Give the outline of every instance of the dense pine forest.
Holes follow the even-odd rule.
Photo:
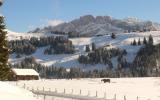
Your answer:
[[[30,55],[34,53],[35,51],[36,53],[37,48],[44,47],[48,46],[48,47],[44,52],[44,54],[55,54],[66,53],[66,54],[70,53],[74,53],[74,46],[73,46],[71,41],[66,38],[62,36],[58,36],[56,37],[52,36],[50,37],[43,37],[37,38],[33,37],[29,39],[13,40],[9,41],[9,46],[11,49],[12,50],[11,53],[16,53],[18,58],[22,54],[26,55]]]

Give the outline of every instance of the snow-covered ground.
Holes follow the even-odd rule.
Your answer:
[[[42,37],[55,36],[62,36],[60,35],[48,33],[47,34],[41,33],[19,33],[8,30],[7,29],[8,35],[7,33],[8,40],[15,40],[26,39],[30,39],[32,37],[36,37],[37,38]]]
[[[117,38],[116,39],[112,39],[110,35],[106,35],[97,37],[79,38],[74,38],[70,39],[73,43],[73,45],[77,48],[75,49],[79,51],[74,54],[68,54],[50,55],[44,55],[44,50],[48,47],[38,48],[38,49],[35,53],[30,56],[34,56],[37,60],[39,62],[44,65],[49,66],[53,65],[65,67],[83,67],[84,65],[82,64],[78,63],[77,59],[81,54],[85,54],[85,47],[87,44],[91,45],[91,43],[95,43],[97,48],[100,47],[107,45],[111,45],[112,47],[116,47],[124,49],[126,49],[126,50],[128,53],[126,57],[127,57],[128,62],[132,62],[134,59],[137,53],[142,45],[140,46],[132,46],[130,45],[133,40],[135,39],[138,41],[139,37],[140,38],[142,42],[144,37],[149,38],[147,37],[151,34],[153,36],[154,40],[154,44],[160,43],[160,31],[150,31],[152,32],[129,33],[123,33],[117,34]],[[18,58],[20,59],[15,58],[15,54],[11,54],[10,57],[9,61],[12,63],[16,63],[20,61],[26,57]],[[85,65],[87,67],[84,68],[88,68],[87,66],[92,66],[93,70],[95,68],[100,68],[102,69],[106,67],[108,65],[104,65],[99,64],[95,65]],[[117,60],[118,59],[114,58],[112,60],[114,66],[118,65],[117,64]],[[33,34],[31,35],[36,35],[34,34]],[[38,36],[37,33],[36,36]],[[10,36],[9,38],[11,38]]]
[[[72,91],[73,88],[73,94],[75,94],[79,95],[81,89],[82,96],[83,95],[87,95],[89,90],[90,94],[91,97],[92,95],[92,97],[96,95],[96,90],[98,93],[98,98],[103,98],[104,96],[105,91],[108,99],[112,99],[116,93],[117,100],[124,100],[124,96],[126,96],[126,100],[137,100],[137,96],[138,98],[138,100],[160,100],[160,78],[156,78],[152,77],[153,78],[111,78],[111,83],[103,83],[102,84],[101,79],[82,79],[64,80],[66,79],[60,80],[47,80],[29,81],[19,81],[18,84],[19,86],[23,86],[25,82],[26,86],[26,87],[30,87],[30,89],[32,88],[42,90],[44,86],[45,90],[49,90],[54,91],[56,87],[58,93],[62,93],[64,90],[65,88],[66,92],[66,93],[70,94]],[[61,100],[67,100],[65,99],[58,99]],[[14,84],[16,83],[11,83]],[[50,100],[52,99],[47,99]]]
[[[0,82],[0,100],[37,100],[39,99],[34,98],[32,93],[28,91],[23,89],[9,84],[4,82]]]

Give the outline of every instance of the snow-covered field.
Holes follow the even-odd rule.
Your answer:
[[[39,100],[35,98],[34,98],[32,93],[28,91],[23,89],[9,84],[4,82],[0,82],[0,100]]]
[[[66,88],[66,93],[70,94],[73,88],[73,94],[75,94],[79,95],[80,91],[79,93],[80,89],[82,91],[82,95],[87,95],[89,90],[90,94],[91,97],[92,95],[92,97],[96,95],[96,90],[98,93],[98,98],[103,98],[104,96],[105,91],[108,99],[112,99],[116,93],[117,100],[124,100],[124,96],[126,96],[126,100],[137,100],[137,96],[138,98],[138,100],[160,100],[160,78],[156,78],[152,77],[153,78],[111,78],[111,83],[103,83],[102,84],[101,79],[82,79],[64,80],[66,79],[58,80],[47,80],[29,81],[19,81],[18,84],[19,86],[23,86],[25,82],[26,87],[42,90],[44,86],[45,90],[49,90],[54,91],[56,87],[58,93],[62,93]],[[67,100],[65,99],[57,99],[60,100]],[[10,84],[14,84],[16,83],[12,83]],[[48,100],[50,100],[49,98]]]
[[[39,48],[38,49],[35,53],[30,56],[34,56],[37,60],[39,62],[44,65],[49,66],[53,65],[65,67],[83,67],[84,65],[78,63],[77,58],[78,58],[80,54],[85,54],[85,46],[94,42],[95,43],[97,48],[100,47],[110,44],[112,47],[116,47],[124,49],[126,49],[128,53],[127,56],[127,58],[128,62],[132,62],[134,59],[138,51],[142,45],[140,46],[132,46],[130,45],[132,40],[136,39],[138,41],[139,37],[140,38],[142,42],[144,37],[148,38],[148,37],[151,33],[154,39],[154,44],[160,43],[160,31],[154,31],[150,32],[132,33],[122,33],[118,34],[116,39],[111,39],[110,35],[106,35],[97,37],[79,38],[74,38],[70,39],[73,43],[73,45],[77,48],[75,49],[79,51],[74,54],[69,54],[51,55],[44,55],[43,52],[47,47]],[[14,57],[17,55],[13,54],[10,56],[9,62],[14,63],[16,63],[20,61],[25,58],[25,56],[18,59]],[[86,66],[92,66],[93,70],[95,68],[100,68],[102,69],[106,67],[106,65],[102,65],[98,64],[96,65],[86,65],[85,68],[89,68]],[[118,65],[117,64],[117,58],[113,58],[112,61],[114,66]],[[36,36],[40,36],[37,34],[32,34],[32,35]],[[8,39],[13,37],[9,35]],[[16,36],[16,34],[21,35],[17,33],[13,34]],[[23,35],[24,37],[25,39],[25,35]],[[28,33],[27,36],[29,36]]]

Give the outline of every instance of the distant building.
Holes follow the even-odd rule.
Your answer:
[[[12,81],[25,80],[39,80],[39,73],[37,72],[33,69],[22,69],[12,68],[11,71],[11,75],[12,73],[11,79]]]

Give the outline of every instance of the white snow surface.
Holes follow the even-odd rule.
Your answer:
[[[38,62],[44,65],[49,66],[54,65],[64,67],[82,67],[89,68],[86,66],[91,66],[90,68],[92,69],[97,68],[102,69],[106,67],[107,65],[98,64],[96,65],[85,65],[81,64],[77,61],[77,57],[78,59],[79,55],[86,54],[85,51],[85,47],[88,43],[91,47],[91,43],[95,43],[97,48],[102,47],[106,45],[111,45],[112,47],[126,49],[127,53],[127,55],[126,57],[128,62],[133,62],[134,58],[135,58],[137,53],[139,50],[143,45],[139,46],[132,46],[130,45],[133,40],[136,39],[137,42],[139,38],[140,38],[143,43],[143,39],[145,36],[148,40],[148,36],[151,34],[153,36],[154,40],[154,44],[156,44],[160,43],[160,31],[153,31],[149,32],[144,32],[126,33],[121,33],[117,34],[116,39],[112,39],[110,35],[97,36],[93,37],[89,37],[73,38],[70,39],[75,47],[77,51],[75,54],[68,54],[48,55],[44,55],[44,50],[48,47],[38,48],[37,51],[33,54],[29,56],[34,56]],[[25,58],[27,56],[25,56],[21,58],[15,58],[16,55],[14,54],[13,53],[10,57],[9,62],[11,62],[13,64],[19,62]],[[117,64],[117,63],[115,58],[112,59],[112,61],[115,68]],[[33,34],[36,36],[39,36],[37,35]],[[9,38],[11,38],[10,36]]]
[[[3,82],[0,81],[0,99],[3,100],[36,100],[38,99],[34,98],[32,93],[28,91],[18,87],[17,86],[13,86],[7,83]]]
[[[39,73],[38,73],[33,69],[22,69],[12,68],[12,70],[15,74],[16,72],[16,75],[38,75],[39,77]]]
[[[126,100],[137,100],[137,96],[138,98],[138,100],[160,100],[160,79],[159,77],[155,78],[156,77],[152,77],[148,78],[111,78],[111,83],[102,83],[100,78],[96,79],[88,78],[84,79],[80,79],[66,80],[65,79],[59,80],[54,79],[52,80],[47,80],[29,81],[19,81],[18,85],[22,87],[25,82],[26,86],[27,87],[28,87],[36,89],[42,90],[43,88],[44,87],[46,91],[50,89],[52,91],[54,91],[56,87],[58,93],[63,93],[64,89],[65,89],[67,94],[70,94],[73,88],[73,94],[79,95],[81,89],[81,91],[82,95],[86,96],[88,93],[89,90],[90,92],[90,96],[95,97],[96,93],[97,90],[98,94],[98,98],[103,98],[104,96],[105,91],[106,93],[107,99],[113,99],[113,98],[116,93],[117,99],[115,100],[124,100],[124,96],[126,96]],[[65,99],[58,99],[61,100],[67,100]],[[48,99],[46,100],[50,100],[52,99]]]
[[[7,34],[8,40],[15,40],[26,39],[30,39],[32,37],[40,38],[41,37],[56,36],[61,36],[59,35],[49,33],[43,34],[45,33],[19,33],[8,30],[5,30],[9,33]]]

